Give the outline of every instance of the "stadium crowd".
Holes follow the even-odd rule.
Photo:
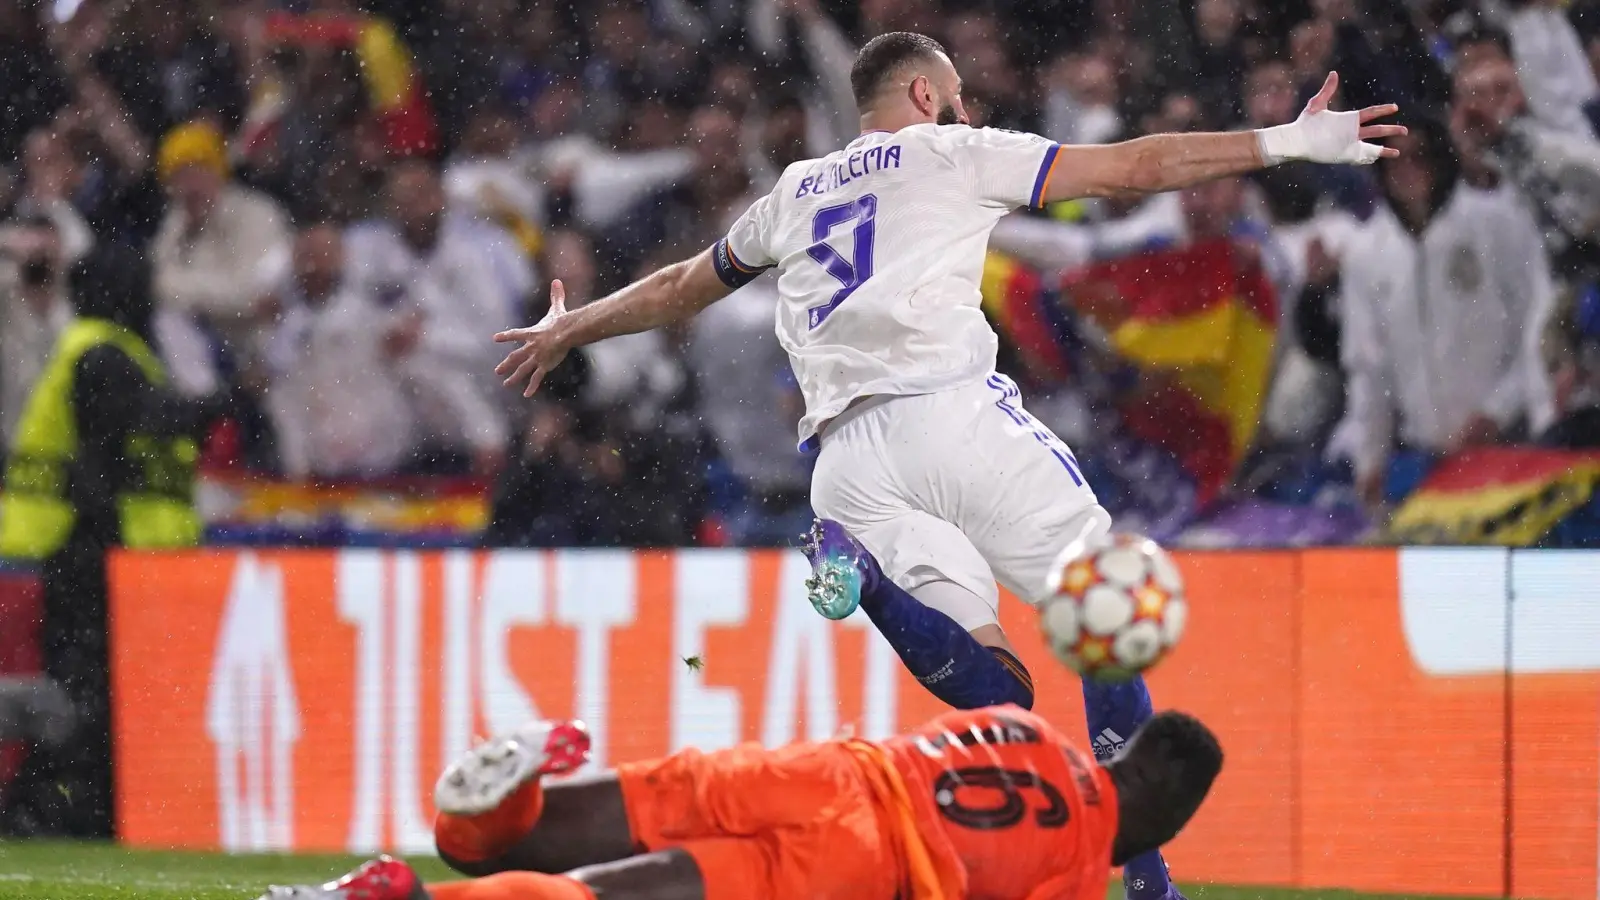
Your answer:
[[[858,131],[847,77],[856,45],[883,30],[922,30],[943,40],[963,74],[973,123],[1038,132],[1061,142],[1105,142],[1156,131],[1253,127],[1290,121],[1330,68],[1343,75],[1342,108],[1397,101],[1413,129],[1403,159],[1360,171],[1291,166],[1145,201],[1071,204],[1002,221],[991,249],[1055,281],[1085,267],[1222,241],[1254,262],[1272,285],[1275,344],[1260,421],[1227,492],[1370,515],[1413,488],[1430,461],[1463,447],[1520,441],[1584,448],[1600,442],[1600,4],[1536,0],[993,0],[985,3],[930,0],[228,0],[17,0],[0,10],[0,431],[8,440],[69,310],[65,272],[104,245],[134,246],[148,262],[155,337],[178,390],[226,410],[206,442],[205,462],[295,480],[463,473],[495,483],[491,543],[517,545],[788,544],[808,522],[808,460],[793,447],[799,398],[772,329],[773,284],[760,279],[682,329],[615,339],[586,349],[531,403],[498,387],[492,333],[539,316],[550,278],[562,278],[572,305],[710,244],[786,164],[840,147]],[[1071,377],[1041,378],[1006,353],[1035,407],[1076,449],[1109,508],[1160,537],[1205,502],[1168,451],[1131,438],[1116,412],[1151,376],[1124,377],[1087,308],[1056,323],[1080,348]]]

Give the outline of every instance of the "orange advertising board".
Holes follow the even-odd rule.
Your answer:
[[[118,813],[123,840],[134,845],[250,850],[431,851],[431,784],[441,764],[476,739],[536,716],[581,716],[594,727],[596,766],[752,738],[770,744],[853,732],[876,737],[910,727],[939,710],[860,615],[835,624],[815,616],[801,594],[806,565],[797,554],[743,551],[279,551],[119,555],[112,566]],[[1183,645],[1150,679],[1157,705],[1194,711],[1218,731],[1229,759],[1214,794],[1168,855],[1179,880],[1489,896],[1592,898],[1600,891],[1600,555],[1440,549],[1183,554],[1193,614]],[[1069,730],[1083,731],[1080,686],[1045,653],[1025,605],[1006,598],[1003,621],[1036,678],[1039,711]]]

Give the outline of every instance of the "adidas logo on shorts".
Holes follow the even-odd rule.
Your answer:
[[[1097,760],[1104,760],[1110,758],[1125,747],[1127,741],[1112,729],[1106,728],[1093,739],[1093,751]]]

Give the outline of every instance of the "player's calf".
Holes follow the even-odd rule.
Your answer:
[[[1112,759],[1126,745],[1126,738],[1137,732],[1153,715],[1153,706],[1146,684],[1141,676],[1126,682],[1106,682],[1085,678],[1082,684],[1084,703],[1091,744],[1097,760],[1103,764]],[[1182,896],[1172,885],[1165,861],[1157,849],[1128,859],[1122,870],[1126,900],[1181,900]]]
[[[866,613],[920,683],[943,702],[961,710],[1008,703],[1031,709],[1034,689],[1026,666],[1005,648],[985,646],[953,619],[897,586],[883,574],[875,558],[836,521],[817,520],[803,549],[814,569],[807,583],[808,597],[818,612],[831,619],[843,619],[859,608]],[[920,587],[918,591],[966,591],[951,582],[936,582]]]

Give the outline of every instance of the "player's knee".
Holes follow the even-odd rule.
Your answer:
[[[1107,766],[1118,791],[1119,827],[1113,847],[1113,865],[1158,848],[1176,836],[1199,808],[1221,768],[1224,755],[1213,733],[1202,722],[1187,714],[1169,711],[1158,714],[1137,731],[1124,752]]]
[[[997,699],[996,704],[1010,703],[1031,711],[1034,701],[1034,687],[1030,672],[1018,658],[1006,649],[990,646],[989,650],[1011,677],[1012,683],[1008,685],[1004,696]]]
[[[504,841],[502,846],[487,838],[481,825],[471,818],[440,814],[435,821],[434,835],[436,850],[441,860],[454,871],[472,877],[482,877],[511,869],[503,856],[514,841],[514,837]]]

